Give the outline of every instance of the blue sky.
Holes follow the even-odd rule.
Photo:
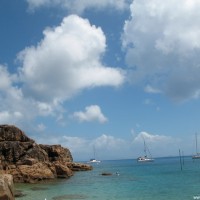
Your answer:
[[[0,0],[0,24],[1,28],[0,45],[0,124],[13,124],[25,131],[28,136],[43,144],[60,144],[70,149],[75,160],[89,160],[93,155],[93,147],[95,146],[97,157],[102,160],[108,159],[135,158],[143,154],[143,139],[144,137],[154,157],[177,155],[180,148],[186,156],[195,153],[195,133],[200,131],[199,121],[200,117],[200,25],[200,2],[195,0],[176,0],[172,1],[146,0],[41,0]]]

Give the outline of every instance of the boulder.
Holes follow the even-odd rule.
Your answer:
[[[90,165],[85,164],[81,163],[67,162],[69,163],[66,163],[69,169],[71,169],[73,171],[85,171],[92,170],[92,166]]]
[[[68,166],[61,164],[58,162],[56,163],[54,163],[55,168],[56,172],[58,178],[67,178],[73,175],[73,173],[71,169],[69,168],[68,167]]]
[[[14,190],[13,179],[12,175],[6,174],[1,174],[0,177],[0,200],[12,200],[16,199],[14,197]]]
[[[25,182],[30,182],[34,183],[39,181],[47,179],[51,179],[55,178],[55,176],[54,174],[48,166],[44,163],[38,162],[38,163],[31,165],[20,165],[18,166],[19,172],[24,183]]]
[[[109,172],[104,172],[100,174],[103,176],[111,176],[113,174]]]

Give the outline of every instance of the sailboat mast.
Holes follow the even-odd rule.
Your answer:
[[[146,144],[144,139],[143,137],[144,143],[144,153],[146,157],[147,155]]]
[[[195,134],[196,136],[196,154],[198,154],[198,150],[197,143],[197,133]]]
[[[146,144],[145,138],[142,136],[143,141],[144,145],[144,156],[141,156],[137,158],[137,161],[140,162],[153,162],[154,160],[154,158],[153,160],[147,145]],[[150,156],[149,158],[147,155],[148,153]]]
[[[94,157],[95,159],[96,157],[95,147],[93,145],[93,149]]]

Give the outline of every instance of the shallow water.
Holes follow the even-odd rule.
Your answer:
[[[58,180],[47,183],[37,184],[17,184],[16,188],[22,191],[26,196],[18,198],[20,200],[46,200],[69,200],[73,199],[102,200],[153,200],[157,199],[160,200],[166,200],[171,199],[176,200],[180,200],[200,199],[200,160],[193,161],[190,157],[185,157],[184,162],[183,169],[181,172],[180,162],[178,157],[174,158],[158,158],[152,163],[137,163],[136,160],[125,160],[103,161],[99,164],[93,164],[94,168],[92,171],[82,172],[77,172],[74,176],[67,180],[63,179]],[[104,172],[113,174],[110,176],[101,176]]]

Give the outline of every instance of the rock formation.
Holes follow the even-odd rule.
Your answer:
[[[31,183],[47,179],[60,178],[65,178],[69,177],[73,175],[73,171],[90,170],[93,168],[88,165],[80,163],[74,163],[70,150],[59,145],[39,145],[33,140],[26,136],[25,133],[18,128],[14,126],[6,125],[0,125],[0,169],[1,173],[13,175],[14,182],[26,182]]]
[[[1,174],[0,177],[0,200],[12,200],[16,199],[14,197],[14,190],[13,179],[12,175],[6,174]]]

